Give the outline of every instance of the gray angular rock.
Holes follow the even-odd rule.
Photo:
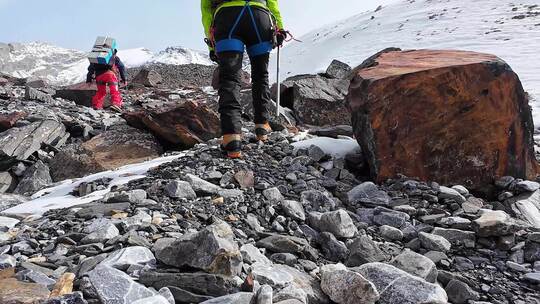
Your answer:
[[[476,234],[471,231],[467,231],[456,229],[450,229],[435,227],[432,234],[444,237],[444,238],[450,242],[452,246],[463,246],[467,248],[474,248],[476,244]]]
[[[367,236],[362,235],[353,241],[349,247],[350,253],[346,263],[346,265],[350,267],[359,266],[367,263],[378,262],[385,260],[385,255],[376,243],[372,239]]]
[[[90,225],[86,229],[86,233],[89,233],[80,242],[84,244],[101,243],[120,235],[118,228],[109,220],[105,219],[100,219],[95,221]]]
[[[443,186],[440,187],[440,192],[438,195],[439,199],[443,199],[452,200],[458,203],[463,203],[466,201],[465,197],[461,194],[457,190]]]
[[[243,259],[243,262],[250,264],[256,263],[257,262],[263,264],[271,264],[271,262],[265,255],[261,253],[259,249],[251,244],[246,244],[242,246],[241,245],[240,251],[242,255]]]
[[[321,269],[321,288],[329,297],[333,301],[339,304],[355,304],[359,303],[370,304],[374,304],[379,300],[380,296],[375,285],[356,272],[351,271],[341,264],[337,264],[335,265],[324,265]]]
[[[132,303],[133,304],[170,304],[170,303],[167,298],[166,298],[161,295],[156,295],[154,296],[137,300]]]
[[[293,275],[283,266],[287,265],[274,264],[253,263],[251,267],[251,273],[256,281],[262,284],[266,284],[276,289],[280,289],[290,284],[294,279]]]
[[[258,241],[257,246],[265,248],[273,252],[280,253],[284,253],[303,254],[307,251],[312,249],[308,242],[305,239],[296,237],[275,234]]]
[[[254,296],[253,293],[247,292],[239,292],[241,293],[237,293],[220,297],[202,302],[201,304],[250,304]]]
[[[262,285],[258,290],[255,296],[256,302],[255,300],[255,304],[273,304],[273,290],[271,286],[267,285]]]
[[[347,193],[349,204],[364,203],[379,206],[388,206],[391,200],[391,199],[385,191],[380,190],[374,183],[370,182],[366,182],[357,186],[351,190]]]
[[[49,167],[39,160],[37,162],[25,171],[23,176],[16,188],[15,187],[14,193],[19,194],[31,195],[40,190],[53,183],[49,170]]]
[[[222,188],[216,185],[202,179],[196,176],[191,174],[187,174],[186,177],[186,181],[189,182],[193,190],[197,193],[199,193],[205,195],[214,195],[218,194],[221,189],[222,191]]]
[[[152,216],[151,216],[147,213],[144,211],[140,210],[139,209],[135,215],[121,220],[120,224],[123,230],[125,231],[129,231],[134,229],[138,229],[142,226],[146,224],[150,224],[152,220]]]
[[[181,301],[187,300],[188,296],[194,299],[200,299],[206,297],[218,297],[233,293],[238,289],[237,283],[233,277],[221,275],[200,272],[190,273],[178,273],[149,271],[143,271],[139,277],[139,281],[146,286],[150,286],[156,289],[169,288],[173,294],[176,300]]]
[[[540,190],[540,183],[532,181],[520,181],[522,182],[518,182],[515,186],[517,191],[524,192],[533,192],[538,190],[539,188]]]
[[[155,87],[163,81],[162,76],[157,72],[153,70],[142,68],[137,75],[135,75],[132,81],[134,83],[142,85],[149,87]]]
[[[512,211],[515,217],[528,223],[536,228],[540,228],[540,190],[530,193],[524,193],[515,197],[511,197],[503,203],[507,206],[511,206]]]
[[[29,100],[40,101],[45,103],[49,103],[54,102],[54,100],[52,96],[29,86],[25,86],[25,99]]]
[[[183,181],[178,180],[174,180],[166,185],[165,190],[168,196],[172,198],[178,198],[195,199],[197,196],[195,192],[191,186],[190,183]]]
[[[350,269],[359,273],[365,278],[374,284],[380,293],[380,298],[377,304],[416,304],[420,303],[441,304],[446,304],[448,301],[447,293],[439,285],[430,283],[423,280],[393,266],[381,263],[371,263]]]
[[[145,190],[141,189],[135,189],[135,190],[115,192],[111,192],[106,195],[104,199],[105,199],[107,203],[117,203],[128,202],[133,203],[135,204],[140,203],[146,199],[147,199],[147,194]]]
[[[315,190],[308,190],[301,193],[300,201],[302,205],[310,210],[321,212],[326,212],[334,210],[337,204],[333,201],[328,193]]]
[[[402,231],[396,228],[390,226],[384,225],[379,227],[379,232],[383,238],[384,238],[390,241],[400,241],[402,240],[404,236]]]
[[[8,268],[15,267],[17,262],[15,258],[15,257],[5,254],[0,254],[0,270]]]
[[[220,222],[207,227],[199,232],[184,235],[177,239],[161,239],[156,242],[153,249],[158,260],[167,265],[179,267],[188,266],[204,270],[211,273],[229,275],[235,276],[241,272],[242,264],[242,256],[237,244],[234,240],[234,234],[229,225],[224,222]]]
[[[461,281],[453,279],[448,284],[445,289],[451,302],[457,304],[464,304],[469,303],[470,300],[475,301],[480,299],[480,295],[475,291],[467,284]]]
[[[129,304],[141,299],[152,297],[156,294],[144,286],[136,282],[130,277],[122,271],[110,267],[102,266],[96,268],[87,274],[91,283],[103,304]]]
[[[311,226],[317,229],[322,232],[329,232],[340,238],[352,238],[359,232],[351,218],[347,212],[343,210],[338,210],[336,211],[328,212],[321,214],[314,212],[310,214],[310,222]]]
[[[501,210],[497,211],[482,209],[480,218],[473,221],[473,225],[474,229],[478,236],[483,237],[508,235],[513,233],[517,231],[521,228],[507,213]]]
[[[304,208],[300,202],[291,200],[285,200],[281,203],[281,207],[284,213],[288,216],[295,220],[300,221],[302,222],[306,220],[305,211],[304,213]]]
[[[4,193],[10,191],[11,191],[17,186],[17,182],[15,178],[8,172],[0,172],[0,193]]]
[[[131,266],[136,265],[143,267],[147,265],[155,266],[156,260],[152,252],[147,248],[140,246],[132,246],[134,247],[129,247],[118,250],[109,255],[109,256],[98,265],[102,266],[106,266],[114,268],[125,271]]]
[[[264,197],[271,202],[278,203],[276,202],[280,202],[284,200],[284,198],[279,189],[275,187],[267,189],[266,189],[262,192]]]
[[[445,226],[456,229],[470,230],[472,225],[471,226],[472,222],[471,221],[465,218],[459,217],[453,216],[455,217],[446,217],[439,220],[439,224]]]
[[[4,171],[10,167],[12,163],[11,159],[25,160],[40,149],[43,144],[59,147],[64,144],[67,137],[65,126],[61,123],[54,120],[45,120],[32,123],[25,126],[12,128],[4,132],[0,133],[0,170]]]
[[[421,278],[431,283],[436,283],[438,273],[437,268],[434,262],[429,258],[414,252],[410,250],[406,250],[393,259],[390,264],[408,273]]]
[[[338,60],[334,59],[328,67],[325,73],[325,76],[331,78],[339,79],[343,79],[348,77],[352,70],[352,68],[347,64]]]
[[[320,233],[320,245],[324,256],[327,260],[335,262],[344,261],[349,256],[349,251],[346,245],[342,242],[336,239],[336,238],[333,234],[326,232]]]
[[[443,237],[438,235],[431,234],[423,232],[419,232],[419,238],[421,242],[423,247],[429,250],[431,250],[445,252],[449,251],[451,247],[451,243]]]

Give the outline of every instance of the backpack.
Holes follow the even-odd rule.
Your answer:
[[[92,49],[92,50],[88,56],[90,63],[96,64],[100,64],[112,66],[115,64],[114,56],[114,52],[117,48],[117,44],[115,39],[110,37],[105,37],[99,36],[96,40]]]

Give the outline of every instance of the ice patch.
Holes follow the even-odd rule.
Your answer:
[[[113,171],[106,171],[98,173],[82,178],[74,180],[67,180],[56,186],[41,190],[32,196],[32,200],[3,211],[0,214],[13,215],[40,215],[49,210],[65,208],[88,203],[101,199],[110,191],[113,186],[126,184],[131,181],[138,179],[144,178],[146,173],[151,169],[165,163],[173,161],[185,155],[184,153],[175,155],[157,158],[143,163],[128,165]],[[107,189],[97,191],[83,197],[76,197],[70,194],[82,183],[87,183],[102,178],[111,178],[112,180]]]

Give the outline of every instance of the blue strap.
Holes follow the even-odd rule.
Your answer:
[[[270,42],[262,42],[260,43],[252,46],[247,49],[248,54],[250,57],[254,57],[269,53],[271,52],[273,48],[273,44]]]
[[[217,42],[215,47],[216,51],[216,53],[229,52],[238,52],[243,53],[245,48],[244,44],[241,40],[237,39],[225,39]]]
[[[258,39],[258,40],[261,44],[263,42],[261,37],[260,34],[259,29],[254,16],[253,12],[251,8],[252,7],[248,5],[248,9],[252,22],[254,28],[256,32]]]
[[[242,10],[238,16],[234,24],[229,33],[229,39],[232,39],[232,36],[234,32],[245,12],[246,8],[249,8],[249,2],[250,1],[246,0],[246,3]]]

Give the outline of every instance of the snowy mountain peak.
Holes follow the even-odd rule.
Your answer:
[[[299,38],[303,43],[291,42],[282,51],[282,77],[323,71],[334,58],[347,63],[354,67],[370,56],[383,49],[390,47],[396,47],[404,49],[454,49],[474,51],[495,54],[510,64],[520,77],[526,89],[537,102],[532,103],[536,123],[540,124],[540,62],[536,60],[540,46],[540,6],[537,0],[522,0],[518,2],[510,0],[404,0],[374,11],[365,12],[313,31]],[[275,69],[275,63],[270,66]]]
[[[79,82],[85,79],[86,71],[89,63],[87,59],[87,52],[59,47],[51,44],[40,42],[32,42],[28,43],[9,43],[11,44],[0,43],[0,71],[9,75],[21,78],[34,77],[43,79],[53,85],[67,85]],[[193,64],[211,65],[212,63],[206,54],[193,50],[180,47],[169,47],[163,51],[155,53],[146,48],[140,48],[119,50],[119,56],[128,68],[141,66],[146,64],[159,63],[176,65]]]

